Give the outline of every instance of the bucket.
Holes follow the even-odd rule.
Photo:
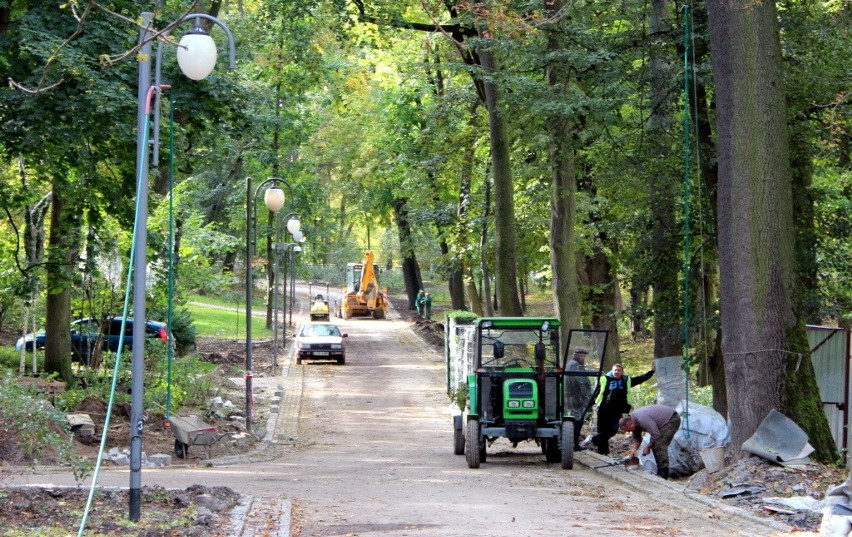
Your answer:
[[[725,456],[725,448],[720,446],[721,447],[714,447],[701,450],[700,454],[706,468],[709,473],[714,473],[724,468],[725,464],[724,458]]]

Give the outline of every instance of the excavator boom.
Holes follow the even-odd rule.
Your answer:
[[[348,319],[355,315],[369,315],[376,319],[385,318],[388,309],[387,290],[379,287],[378,269],[375,263],[375,253],[367,249],[361,263],[349,263],[346,268],[346,286],[343,290],[340,302],[337,309],[337,316]]]

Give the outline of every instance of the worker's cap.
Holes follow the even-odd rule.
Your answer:
[[[584,354],[588,354],[588,352],[586,349],[582,348],[577,348],[574,352],[575,355],[581,354],[586,355]]]

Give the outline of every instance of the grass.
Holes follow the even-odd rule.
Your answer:
[[[197,337],[211,337],[233,339],[240,339],[245,337],[245,310],[222,301],[207,301],[207,297],[197,297],[205,300],[205,304],[219,307],[212,307],[193,302],[188,303],[187,307],[192,315],[195,328],[197,332]],[[252,337],[271,337],[273,332],[265,327],[265,316],[252,316]]]

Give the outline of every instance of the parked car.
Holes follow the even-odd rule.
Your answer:
[[[304,359],[334,360],[339,364],[345,364],[345,350],[343,340],[349,334],[342,334],[338,326],[331,323],[306,323],[295,336],[294,345],[297,364],[301,364]]]
[[[70,326],[72,354],[72,360],[87,365],[97,342],[99,333],[103,332],[102,349],[108,351],[117,352],[121,333],[122,317],[114,317],[108,319],[84,318],[73,321]],[[44,331],[36,334],[31,333],[17,340],[16,349],[20,351],[24,345],[27,351],[32,351],[34,343],[37,349],[43,349],[45,345],[46,335]],[[168,332],[166,323],[148,320],[146,324],[146,337],[168,342]],[[133,319],[126,319],[124,342],[125,349],[132,349],[133,341]]]

